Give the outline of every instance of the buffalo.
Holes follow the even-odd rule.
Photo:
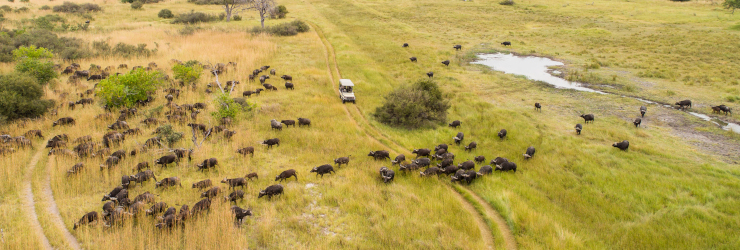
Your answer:
[[[385,167],[381,167],[381,169],[379,170],[381,178],[383,179],[384,183],[387,183],[393,180],[395,175],[394,171]]]
[[[581,117],[584,119],[585,123],[591,122],[592,123],[593,123],[595,118],[593,114],[585,114],[580,116]]]
[[[212,198],[218,196],[221,192],[221,188],[216,186],[214,187],[212,187],[206,191],[202,193],[200,197],[203,198]]]
[[[335,173],[335,172],[332,166],[328,164],[327,164],[317,167],[313,168],[310,172],[313,173],[315,172],[317,177],[318,176],[321,175],[322,179],[324,174]]]
[[[372,151],[367,155],[372,157],[376,160],[390,159],[389,152],[384,150],[379,150],[381,151]]]
[[[462,48],[462,46],[460,45],[454,45],[453,48],[457,50],[461,50]]]
[[[420,149],[415,149],[411,152],[414,154],[416,154],[416,158],[420,157],[421,156],[429,156],[431,152],[431,150],[424,148]]]
[[[536,152],[534,147],[531,146],[527,148],[525,153],[523,155],[525,159],[529,159],[533,157],[535,153]]]
[[[580,135],[581,134],[582,126],[581,124],[576,124],[575,129],[578,135]]]
[[[74,119],[71,117],[66,117],[58,119],[54,122],[53,123],[53,127],[57,126],[68,125],[75,125],[75,119]]]
[[[417,58],[415,57],[411,57],[409,58],[411,62],[417,62]]]
[[[251,147],[247,147],[239,149],[236,152],[245,156],[248,154],[252,154],[250,155],[254,156],[254,147],[249,146]]]
[[[270,199],[274,196],[283,194],[283,186],[279,184],[275,184],[277,185],[273,185],[269,186],[265,189],[260,191],[259,196],[258,194],[258,199],[262,197],[263,196],[267,196],[269,200]]]
[[[483,175],[490,174],[491,174],[493,170],[491,166],[487,165],[480,168],[477,174],[481,176]]]
[[[295,170],[293,169],[289,169],[282,172],[278,175],[276,176],[275,181],[280,181],[280,182],[294,176],[297,182],[297,175]]]
[[[267,145],[269,150],[274,144],[275,145],[279,146],[280,144],[280,140],[277,138],[272,138],[274,139],[269,139],[262,142],[263,145]]]
[[[212,183],[210,179],[205,179],[207,180],[204,180],[197,182],[192,185],[192,188],[197,188],[200,190],[205,189],[203,188],[211,187],[212,185]]]
[[[311,121],[309,119],[305,118],[298,118],[298,123],[299,127],[304,125],[309,126],[311,125]]]
[[[450,62],[449,60],[445,60],[445,61],[440,62],[446,66],[449,66]]]
[[[425,176],[437,175],[440,171],[439,172],[439,168],[435,167],[431,167],[422,172],[420,172],[420,176],[424,177]]]
[[[629,147],[629,142],[626,140],[625,140],[621,142],[616,142],[611,146],[618,148],[622,150],[627,150]]]
[[[503,46],[511,46],[511,42],[507,41],[505,41],[501,43]]]
[[[507,130],[505,129],[501,129],[498,133],[498,135],[502,140],[505,139],[505,138],[507,134]]]
[[[467,146],[465,148],[466,151],[471,151],[477,147],[477,143],[476,142],[472,142]]]
[[[208,169],[211,168],[215,168],[218,164],[218,160],[215,158],[211,158],[204,160],[202,163],[197,165],[199,171],[203,171]]]
[[[393,164],[399,164],[399,167],[400,165],[404,160],[405,162],[405,155],[401,154],[396,157],[395,158],[395,159],[390,162]]]
[[[496,171],[507,171],[512,170],[510,171],[516,172],[517,165],[515,163],[506,161],[508,162],[504,162],[501,164],[496,166]]]
[[[154,161],[155,164],[159,164],[163,166],[160,167],[164,167],[169,164],[178,162],[178,158],[179,159],[176,155],[165,155]]]
[[[642,122],[641,118],[637,117],[639,118],[636,118],[633,122],[633,123],[635,126],[636,127],[640,126],[641,124],[641,120]]]
[[[462,132],[458,132],[456,136],[452,138],[457,145],[461,145],[460,144],[464,138],[464,134]]]
[[[98,212],[94,211],[92,212],[90,212],[82,216],[82,217],[78,222],[74,224],[73,230],[76,230],[76,228],[80,227],[80,226],[89,224],[93,222],[98,222],[100,218]]]
[[[244,197],[244,191],[240,190],[235,190],[235,191],[231,193],[226,197],[224,197],[226,201],[237,203],[237,200],[242,200]]]
[[[679,106],[679,109],[685,109],[686,107],[691,108],[692,106],[692,102],[689,100],[685,100],[677,102],[674,104]]]
[[[242,178],[235,178],[231,179],[223,178],[225,179],[221,181],[221,183],[225,183],[229,185],[229,189],[234,189],[237,187],[241,186],[242,188],[246,188],[247,184],[247,183],[246,179]]]
[[[342,157],[334,159],[335,164],[337,164],[337,167],[341,167],[342,163],[343,164],[347,165],[349,162],[349,157],[352,155],[346,157]]]
[[[640,109],[641,117],[645,117],[644,116],[647,110],[647,107],[645,106],[641,106]]]
[[[456,128],[460,126],[461,124],[462,123],[458,120],[453,121],[452,123],[448,124],[449,127]]]

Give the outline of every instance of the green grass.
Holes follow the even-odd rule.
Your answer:
[[[299,19],[312,23],[312,30],[289,38],[248,34],[248,28],[260,24],[254,12],[244,12],[244,21],[201,24],[191,36],[177,34],[182,27],[155,15],[163,7],[178,15],[192,9],[213,15],[222,12],[219,6],[196,6],[178,0],[145,5],[140,12],[116,1],[101,4],[105,13],[97,14],[89,32],[66,32],[66,36],[133,44],[144,43],[159,50],[154,57],[126,59],[116,57],[81,60],[80,65],[144,65],[152,61],[169,70],[171,58],[215,63],[237,61],[240,66],[219,79],[242,81],[236,92],[260,87],[245,80],[252,70],[266,64],[295,78],[296,91],[285,90],[280,79],[268,80],[280,90],[249,99],[257,104],[257,113],[237,119],[235,139],[210,138],[193,156],[193,161],[165,169],[153,168],[158,177],[180,176],[184,187],[163,191],[154,189],[152,181],[132,189],[132,195],[151,190],[170,206],[194,205],[200,193],[189,188],[192,183],[208,178],[215,182],[257,171],[261,179],[248,183],[246,199],[238,205],[252,208],[255,214],[241,229],[233,226],[228,204],[217,202],[208,217],[188,222],[184,229],[162,234],[155,229],[153,218],[141,218],[120,228],[85,227],[72,232],[85,249],[152,249],[210,248],[321,249],[350,248],[373,249],[481,249],[484,245],[474,220],[444,183],[449,178],[419,178],[417,174],[397,174],[395,182],[386,185],[379,180],[377,170],[389,162],[376,162],[365,156],[369,150],[405,151],[448,143],[458,130],[466,134],[465,144],[476,140],[479,149],[465,153],[460,146],[451,146],[458,162],[483,154],[489,160],[501,155],[519,164],[518,173],[498,173],[479,179],[467,188],[485,200],[502,215],[521,249],[734,249],[740,244],[736,236],[740,228],[738,167],[694,147],[691,139],[677,137],[666,118],[676,114],[651,105],[643,123],[649,128],[634,128],[629,121],[638,115],[639,101],[565,90],[468,64],[477,52],[500,52],[553,57],[566,62],[565,71],[582,75],[582,80],[617,86],[616,92],[671,103],[678,99],[693,99],[701,113],[711,113],[705,107],[737,97],[738,62],[737,32],[729,28],[740,19],[704,2],[676,3],[656,0],[573,2],[566,1],[520,0],[513,6],[500,6],[497,0],[459,1],[428,0],[374,1],[329,0],[281,1],[291,12],[285,20],[267,20],[267,26]],[[69,159],[49,156],[51,172],[41,165],[34,172],[35,193],[47,174],[67,230],[87,211],[100,211],[102,195],[112,190],[137,162],[154,160],[165,152],[154,151],[128,158],[110,172],[99,172],[100,159]],[[423,77],[431,70],[453,105],[447,117],[464,122],[459,130],[446,127],[412,131],[385,126],[373,120],[371,113],[382,104],[384,94]],[[20,211],[20,185],[28,160],[35,151],[28,149],[4,157],[0,192],[3,198],[0,215],[8,248],[19,248],[28,242],[37,242]],[[64,132],[72,138],[90,134],[98,141],[113,121],[92,119],[104,110],[97,106],[71,111],[61,108],[58,117],[71,116],[81,121],[74,127],[51,127],[52,117],[0,127],[14,136],[31,129],[42,129],[47,137]],[[328,65],[333,65],[334,54],[342,77],[356,83],[357,108],[339,103]],[[283,182],[287,194],[271,201],[255,198],[258,191],[274,183],[273,176],[290,167],[298,170],[298,181]],[[210,107],[199,115],[198,123],[217,124],[207,113],[214,111],[212,96],[204,93],[204,85],[215,80],[205,75],[196,91],[185,91],[175,103],[207,102]],[[307,173],[311,168],[345,155],[352,155],[350,165],[323,179]],[[36,210],[52,245],[61,246],[63,241],[42,201]],[[268,128],[269,119],[294,119],[305,116],[314,122],[311,128],[286,128],[279,133]],[[582,113],[596,113],[596,123],[585,125],[583,135],[576,137],[573,128]],[[211,156],[220,160],[215,171],[200,173],[192,166]],[[122,148],[129,150],[151,137],[152,128],[143,129],[145,134],[128,138]],[[93,87],[91,82],[77,87],[61,82],[54,89],[72,94]],[[175,129],[187,135],[175,147],[193,148],[188,127],[175,125]],[[79,161],[88,168],[81,175],[66,178],[66,170]],[[281,138],[281,146],[268,150],[257,142],[274,137]],[[630,139],[631,149],[625,153],[610,146],[612,142]],[[255,146],[255,158],[237,156],[236,148]],[[525,163],[521,155],[528,146],[536,146],[538,155]],[[46,13],[33,7],[29,14],[7,13],[10,20]],[[715,127],[703,126],[698,130],[719,134],[726,133]],[[334,49],[327,55],[318,30]],[[510,134],[503,142],[495,134],[504,127]],[[140,112],[165,104],[160,92],[157,101]],[[488,227],[498,236],[498,228],[484,215]],[[533,111],[533,102],[543,103],[542,113]],[[128,123],[140,127],[141,114]],[[12,64],[0,65],[4,72],[12,71]],[[59,99],[50,87],[46,97]],[[83,21],[80,16],[68,15],[68,20]],[[501,41],[512,41],[512,47],[501,47]],[[409,63],[410,56],[418,57],[419,63]],[[37,139],[34,144],[38,149],[45,143]],[[451,48],[461,43],[463,52]],[[450,68],[439,62],[450,59]],[[482,205],[472,203],[480,214]]]

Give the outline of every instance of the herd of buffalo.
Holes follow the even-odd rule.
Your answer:
[[[225,178],[220,182],[228,187],[223,190],[208,178],[192,184],[192,188],[200,193],[200,199],[191,206],[181,205],[179,212],[176,207],[157,201],[158,195],[147,192],[136,195],[128,193],[137,185],[144,185],[151,180],[156,189],[180,188],[183,184],[177,176],[158,178],[152,170],[149,161],[137,163],[131,175],[122,175],[120,184],[103,196],[102,212],[94,211],[85,214],[74,224],[74,228],[102,220],[106,226],[119,225],[126,220],[139,218],[139,214],[156,217],[156,228],[173,228],[210,210],[211,204],[224,193],[223,201],[236,203],[246,195],[244,191],[249,181],[260,178],[257,173],[248,173],[243,177]],[[172,164],[178,164],[185,159],[189,162],[194,149],[168,148],[158,136],[150,138],[132,150],[116,149],[127,139],[142,135],[141,128],[131,128],[129,121],[139,116],[136,108],[125,108],[119,111],[117,120],[107,127],[111,130],[96,142],[89,134],[72,140],[65,134],[56,135],[47,141],[46,148],[50,149],[49,154],[64,157],[83,158],[96,157],[101,159],[100,170],[109,170],[117,166],[127,158],[144,152],[155,152],[169,151],[165,155],[153,160],[152,164],[165,168]],[[430,148],[413,149],[414,158],[407,161],[405,154],[398,155],[379,171],[380,179],[386,183],[393,181],[397,173],[391,168],[396,164],[400,172],[419,171],[421,177],[447,174],[452,182],[471,183],[477,178],[498,171],[517,171],[517,164],[503,157],[497,157],[476,171],[476,165],[485,163],[486,157],[481,155],[457,164],[454,163],[453,145],[440,144]],[[192,130],[194,138],[201,133],[204,139],[220,133],[227,140],[237,133],[231,129],[231,120],[227,118],[222,119],[219,126],[210,127],[197,123],[197,116],[207,105],[203,103],[175,104],[175,100],[179,98],[181,89],[174,87],[163,90],[168,109],[163,119],[154,115],[140,121],[146,128],[166,123],[187,124]],[[98,66],[93,66],[88,70],[80,70],[79,64],[73,64],[63,69],[62,74],[71,74],[68,82],[73,83],[83,79],[90,81],[105,79],[117,68],[112,66],[102,69]],[[0,155],[14,152],[13,148],[5,145],[14,145],[18,147],[33,147],[30,138],[44,138],[41,130],[31,130],[21,136],[13,137],[6,134],[0,135]],[[271,69],[268,75],[258,75],[271,67],[263,66],[249,75],[249,81],[259,80],[264,89],[260,88],[243,92],[243,97],[249,97],[253,94],[258,95],[264,90],[278,90],[265,81],[276,74],[276,69]],[[270,127],[281,132],[284,127],[310,127],[311,121],[305,117],[296,120],[270,120]],[[94,99],[89,97],[95,93],[94,88],[78,94],[80,100],[65,103],[70,110],[79,105],[86,106],[94,103]],[[258,199],[264,196],[268,199],[284,193],[283,185],[274,184],[260,191],[257,195]],[[252,215],[252,210],[235,205],[230,208],[238,226],[244,218]],[[335,173],[335,167],[330,163],[309,169],[317,177]],[[198,171],[208,171],[219,166],[217,158],[208,158],[196,165]],[[220,63],[214,66],[203,66],[215,75],[226,72],[229,66],[236,68],[236,62],[225,64]],[[291,178],[299,179],[296,170],[288,169],[275,176],[275,182],[287,181]],[[62,117],[53,122],[52,126],[73,126],[78,123],[73,117]],[[391,160],[390,154],[387,150],[370,151],[369,156],[376,160]],[[77,163],[66,172],[66,176],[72,176],[85,170],[84,163]],[[255,154],[255,148],[250,146],[237,149],[236,153],[243,156]],[[157,93],[149,93],[148,99],[137,101],[138,107],[148,106],[156,97]],[[280,144],[280,138],[271,138],[261,142],[269,149]],[[337,168],[350,163],[350,156],[333,159]],[[536,149],[530,146],[524,152],[523,159],[527,160],[535,156]],[[463,133],[459,132],[451,140],[459,147],[465,139]],[[616,142],[611,146],[627,151],[630,143],[625,140],[621,142]],[[633,123],[639,127],[648,108],[641,106],[640,115]],[[282,75],[286,89],[293,89],[292,76]],[[711,108],[714,112],[732,113],[729,107],[722,105]],[[594,122],[595,118],[593,114],[580,115],[586,124]],[[477,148],[477,142],[471,142],[461,148],[471,152]],[[691,108],[691,101],[686,100],[675,103],[680,108]],[[111,119],[116,117],[111,112],[99,115],[94,119]],[[156,70],[156,63],[151,63],[147,67],[137,66],[132,69]],[[500,139],[505,140],[508,133],[505,128],[497,132]],[[219,82],[208,84],[206,92],[210,93],[213,86],[223,87]],[[576,134],[581,135],[584,126],[578,123],[575,127]],[[449,127],[457,128],[463,125],[461,121],[450,122]],[[232,87],[240,81],[227,81],[225,87]],[[117,69],[128,69],[128,65],[120,64]],[[535,102],[535,110],[541,110],[542,105]],[[63,100],[69,94],[61,92],[60,96]],[[461,50],[461,45],[454,45],[455,50]],[[442,62],[446,67],[451,63],[447,60]],[[411,62],[417,62],[417,57],[411,57]],[[428,72],[428,76],[433,78],[433,72]],[[503,42],[507,47],[511,42]],[[173,59],[173,63],[183,63]],[[68,149],[68,144],[76,144]],[[178,84],[171,80],[173,86]]]

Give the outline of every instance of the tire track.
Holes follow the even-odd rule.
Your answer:
[[[51,214],[51,218],[52,222],[62,234],[68,246],[69,246],[73,249],[81,249],[80,245],[76,238],[68,231],[65,225],[61,216],[54,198],[52,190],[50,184],[50,175],[51,167],[53,162],[50,157],[46,165],[46,182],[44,186],[42,195],[49,203],[49,207],[47,208]]]
[[[38,218],[34,204],[34,199],[31,182],[32,174],[34,169],[36,165],[39,161],[44,151],[42,149],[38,149],[38,151],[32,158],[26,171],[22,194],[23,207],[24,209],[31,228],[37,235],[41,242],[40,241],[41,246],[45,249],[53,249],[48,239],[44,233],[41,225]]]
[[[448,185],[446,185],[466,210],[474,216],[484,242],[489,249],[494,249],[495,247],[493,235],[489,227],[486,223],[482,216],[487,216],[493,219],[504,238],[506,249],[516,249],[516,242],[511,231],[502,217],[487,203],[468,189],[468,193],[474,198],[476,202],[481,204],[487,215],[481,215],[463,196],[463,195]],[[337,82],[331,69],[333,69],[341,80],[341,73],[337,64],[335,51],[318,26],[314,23],[310,23],[319,37],[325,48],[325,52],[327,68],[331,79],[330,87],[334,89],[334,83]],[[360,117],[375,134],[382,139],[392,144],[396,148],[402,150],[406,155],[411,153],[403,147],[387,137],[380,132],[373,126],[369,122],[362,114],[357,106],[353,105]],[[344,106],[345,112],[355,126],[362,130],[371,140],[387,147],[392,151],[395,151],[388,145],[369,133],[367,129],[363,129],[357,122],[345,104]],[[335,91],[338,96],[338,87]],[[333,66],[330,62],[330,55]]]

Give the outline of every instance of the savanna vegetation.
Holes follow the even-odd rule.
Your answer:
[[[9,2],[0,39],[1,134],[20,136],[33,129],[42,130],[42,138],[28,136],[34,147],[1,140],[0,225],[3,248],[166,249],[394,249],[398,248],[465,249],[505,248],[538,249],[736,249],[740,216],[733,210],[740,205],[737,135],[680,111],[617,96],[560,89],[471,63],[478,53],[511,53],[549,57],[564,62],[560,75],[603,91],[670,104],[688,98],[694,102],[691,111],[728,121],[737,121],[737,114],[713,114],[709,106],[723,104],[737,108],[740,53],[737,45],[740,17],[717,1],[678,2],[657,0],[575,2],[560,0],[518,0],[512,5],[502,5],[500,0],[454,1],[432,0],[404,0],[385,3],[350,0],[279,0],[291,13],[283,19],[263,19],[257,11],[244,11],[240,22],[221,22],[222,6],[178,0],[147,3],[139,11],[120,1],[95,2],[97,8],[85,7],[90,1],[76,0],[43,11],[39,3]],[[153,180],[130,186],[130,197],[149,191],[171,207],[194,206],[202,194],[191,185],[207,178],[226,192],[214,198],[210,213],[189,219],[174,230],[156,229],[157,218],[143,215],[109,228],[100,223],[72,229],[84,213],[102,210],[101,198],[121,183],[121,176],[135,174],[139,162],[147,162],[159,180],[177,175],[183,187],[156,188]],[[370,150],[388,150],[393,158],[400,153],[413,160],[412,149],[432,148],[441,143],[448,144],[457,164],[481,155],[488,159],[475,170],[499,155],[519,164],[516,172],[496,172],[466,184],[450,183],[449,176],[419,177],[418,172],[403,173],[398,166],[366,156]],[[54,135],[66,134],[70,140],[63,149],[73,150],[75,139],[89,135],[98,144],[121,113],[118,106],[138,109],[126,122],[141,133],[127,134],[125,140],[100,157],[73,157],[51,154],[45,146]],[[244,186],[245,198],[235,204],[253,212],[237,227],[225,196],[232,191],[220,181],[254,172],[260,176]],[[431,109],[436,115],[427,120],[411,119],[403,124],[385,121],[398,110],[388,108],[399,103],[415,114]],[[267,65],[277,73],[265,81],[278,89],[245,96],[241,93],[265,87],[248,79],[254,70]],[[259,191],[277,183],[273,177],[288,169],[295,169],[299,178],[282,181],[284,195],[258,198]],[[337,82],[341,77],[354,81],[357,104],[342,104],[337,97]],[[192,149],[192,162],[185,158],[164,168],[153,161],[177,148]],[[74,62],[92,74],[109,73],[105,80],[74,79],[61,71]],[[293,120],[310,117],[311,125],[270,129],[270,120]],[[266,27],[303,27],[305,32],[252,32],[263,20]],[[106,158],[116,150],[126,150],[127,156],[108,170],[100,170]],[[220,90],[211,69],[230,62],[218,76],[219,83],[238,81],[233,92]],[[223,124],[234,136],[217,131],[207,136],[187,123],[203,124],[209,129]],[[596,122],[585,124],[581,136],[572,129],[585,113],[596,114]],[[202,103],[202,107],[177,118],[172,112],[179,105]],[[393,182],[383,184],[377,169],[384,166],[397,171]],[[332,164],[337,172],[320,177],[308,171],[322,164]],[[649,109],[638,129],[631,123],[642,104]],[[197,165],[210,158],[218,158],[217,167],[199,172]],[[27,68],[46,69],[49,61],[60,66],[48,77]],[[157,16],[162,9],[172,10],[176,24]],[[52,126],[61,117],[74,117],[75,125]],[[291,75],[295,90],[286,90],[280,75]],[[158,136],[163,144],[143,150],[146,140]],[[620,151],[610,144],[629,139],[630,150]],[[53,13],[64,19],[50,18],[35,24],[20,21],[40,18]],[[349,164],[337,168],[332,159],[349,155]],[[455,145],[451,139],[458,132],[465,133],[464,145]],[[531,145],[538,153],[526,161],[521,154]],[[279,137],[281,145],[268,148],[260,142]],[[254,146],[254,156],[238,154],[236,149]],[[62,24],[80,25],[90,20],[85,29],[62,29]],[[84,98],[93,98],[94,105],[68,105]],[[170,103],[166,97],[170,88],[181,90]],[[447,127],[444,121],[461,120],[461,128]],[[84,164],[82,171],[67,174],[76,163]],[[496,136],[500,128],[509,130],[505,140]],[[158,119],[158,125],[141,123],[146,117]],[[464,151],[469,142],[477,142],[476,150]],[[192,16],[181,16],[201,12],[206,23]],[[431,70],[435,75],[430,81],[420,81]],[[542,111],[534,111],[533,103],[542,103]],[[12,12],[28,5],[27,12]]]

